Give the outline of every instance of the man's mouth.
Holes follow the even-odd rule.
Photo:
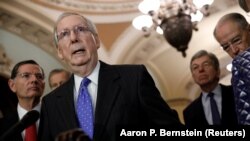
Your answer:
[[[39,88],[34,86],[35,87],[31,87],[28,89],[32,90],[36,90],[35,91],[39,90]]]
[[[81,53],[85,52],[85,49],[79,49],[77,50],[76,50],[72,53],[74,54]]]

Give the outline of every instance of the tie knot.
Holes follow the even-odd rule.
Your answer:
[[[207,95],[211,98],[215,97],[214,96],[214,92],[213,94],[212,92]]]
[[[87,77],[83,79],[82,82],[85,87],[87,87],[91,81],[87,78]]]

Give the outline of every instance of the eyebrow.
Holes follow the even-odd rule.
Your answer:
[[[239,38],[240,38],[241,35],[239,34],[235,36],[225,43],[221,44],[221,46],[226,45],[230,42],[231,42],[236,39]]]

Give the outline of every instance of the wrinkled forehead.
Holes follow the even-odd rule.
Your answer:
[[[208,55],[202,55],[202,56],[195,58],[191,63],[191,65],[198,64],[202,64],[200,63],[211,61],[211,60]]]
[[[219,34],[222,30],[224,32],[229,30],[230,31],[234,30],[237,31],[241,31],[242,29],[238,23],[230,20],[226,20],[221,22],[217,25],[217,31]]]
[[[63,17],[58,21],[56,30],[59,31],[66,28],[71,28],[75,26],[76,25],[82,24],[87,26],[87,22],[85,18],[79,15],[70,15]]]
[[[227,22],[223,24],[222,24],[217,27],[217,31],[216,34],[217,38],[219,41],[220,42],[226,42],[232,38],[238,35],[243,31],[237,23],[231,22]]]

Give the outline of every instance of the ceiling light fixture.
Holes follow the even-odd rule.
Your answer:
[[[192,30],[198,31],[197,24],[204,16],[208,16],[209,14],[208,10],[209,6],[213,3],[213,0],[144,0],[139,4],[138,8],[144,15],[139,16],[134,19],[132,25],[137,29],[143,31],[145,36],[148,37],[153,30],[160,34],[163,34],[166,40],[174,47],[179,51],[181,51],[184,58],[186,55],[186,49],[188,48],[188,44],[192,36]]]

